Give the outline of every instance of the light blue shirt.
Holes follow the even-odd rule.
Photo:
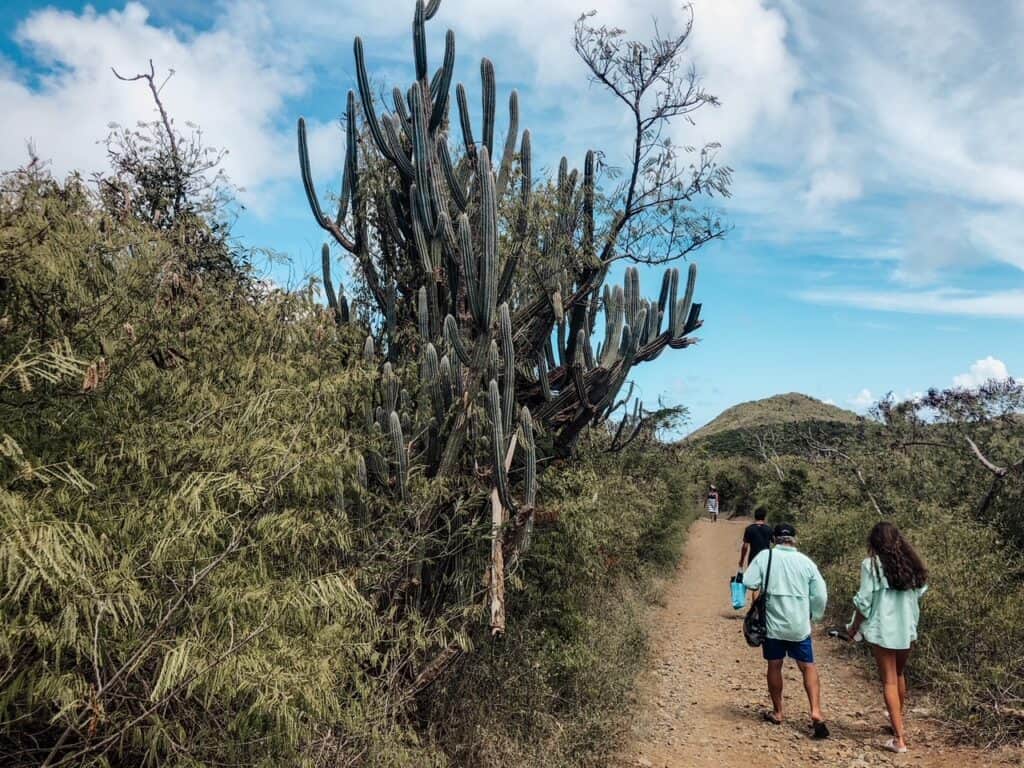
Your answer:
[[[897,650],[908,649],[917,638],[917,628],[919,617],[919,598],[927,591],[927,586],[915,589],[897,590],[890,587],[879,560],[875,558],[867,558],[862,562],[860,587],[852,602],[865,619],[859,628],[865,641],[883,648]]]
[[[797,642],[804,640],[811,635],[811,621],[819,621],[823,617],[827,601],[827,587],[815,563],[808,557],[790,546],[779,545],[769,550],[762,551],[749,565],[744,575],[743,582],[748,589],[763,591],[765,572],[768,568],[768,558],[771,551],[772,561],[769,579],[766,618],[768,638]]]

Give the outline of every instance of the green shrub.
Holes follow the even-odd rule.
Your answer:
[[[648,656],[643,616],[648,609],[650,576],[666,573],[678,560],[685,531],[699,507],[692,503],[694,469],[661,451],[646,449],[608,457],[588,451],[580,464],[555,470],[544,478],[545,518],[558,520],[536,530],[532,551],[509,601],[509,634],[498,643],[485,645],[448,682],[425,714],[437,743],[450,753],[455,765],[492,766],[518,764],[547,768],[563,768],[603,765],[625,736],[630,688]]]

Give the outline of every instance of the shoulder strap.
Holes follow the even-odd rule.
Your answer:
[[[773,548],[769,546],[769,552],[768,563],[763,584],[763,588],[762,592],[766,598],[768,594],[768,589],[771,570],[773,553]]]

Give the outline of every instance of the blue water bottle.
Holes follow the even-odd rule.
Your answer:
[[[738,572],[730,581],[732,607],[735,609],[742,609],[746,603],[746,589],[742,581],[742,573]]]

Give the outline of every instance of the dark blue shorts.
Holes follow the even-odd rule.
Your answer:
[[[814,663],[813,647],[811,637],[809,636],[801,641],[789,641],[777,639],[767,638],[762,646],[763,658],[768,661],[781,660],[788,656],[798,662],[807,663]]]

